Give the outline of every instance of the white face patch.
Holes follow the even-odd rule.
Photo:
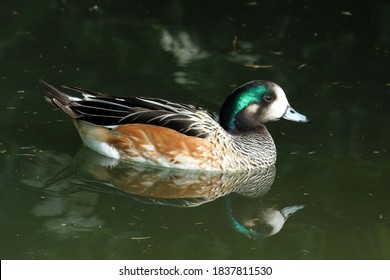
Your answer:
[[[284,92],[282,88],[276,84],[272,83],[272,90],[275,92],[276,98],[263,113],[262,117],[264,121],[275,121],[280,119],[284,114],[286,110],[289,105],[289,103]]]
[[[273,235],[279,232],[282,228],[286,220],[280,212],[275,210],[269,210],[267,214],[266,212],[266,219],[268,223],[272,228],[272,230],[269,234],[269,235]]]

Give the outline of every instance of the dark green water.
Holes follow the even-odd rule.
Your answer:
[[[379,1],[337,1],[320,4],[308,1],[162,1],[82,1],[3,1],[0,5],[0,198],[0,258],[5,259],[390,259],[390,160],[389,156],[390,88],[390,4]],[[123,96],[150,96],[197,104],[216,111],[235,86],[254,79],[272,80],[283,87],[292,106],[312,119],[312,124],[299,124],[281,121],[267,125],[279,149],[275,175],[265,184],[258,174],[244,174],[242,178],[212,178],[131,166],[108,167],[93,152],[83,149],[77,132],[66,115],[47,104],[38,85],[39,77],[55,85],[68,84]],[[180,200],[180,194],[187,193],[190,188],[203,194]],[[286,221],[280,217],[287,209],[297,210]],[[242,224],[249,220],[257,224],[252,230]],[[152,184],[161,184],[152,192],[147,188]],[[133,181],[119,181],[130,174]],[[241,190],[246,183],[252,191]],[[157,191],[166,198],[156,198]],[[210,197],[211,189],[217,191]]]

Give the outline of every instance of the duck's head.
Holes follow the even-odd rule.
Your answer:
[[[256,80],[247,83],[235,89],[232,93],[226,100],[223,105],[220,112],[220,125],[226,130],[232,132],[245,132],[254,131],[264,126],[262,124],[272,121],[276,121],[282,118],[288,120],[298,122],[309,122],[309,119],[305,116],[300,114],[291,107],[282,88],[273,82]]]

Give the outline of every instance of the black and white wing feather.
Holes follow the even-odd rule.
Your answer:
[[[64,86],[64,88],[70,89],[78,92],[82,94],[84,98],[72,97],[62,92],[41,80],[42,87],[46,90],[46,99],[51,103],[59,107],[74,118],[80,120],[86,121],[94,124],[109,127],[114,127],[118,125],[135,123],[155,125],[169,128],[190,136],[203,138],[207,138],[210,134],[217,126],[219,129],[218,115],[203,108],[191,105],[170,102],[165,100],[156,98],[126,97],[122,98],[105,95],[76,87]]]

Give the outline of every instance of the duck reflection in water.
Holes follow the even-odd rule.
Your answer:
[[[117,160],[100,155],[86,148],[82,148],[73,160],[71,164],[54,176],[45,182],[44,188],[59,191],[69,191],[70,186],[94,191],[127,196],[140,202],[179,207],[196,207],[223,197],[227,210],[227,214],[233,228],[240,233],[244,234],[251,238],[261,238],[276,234],[280,231],[289,216],[303,208],[303,205],[293,205],[281,209],[278,205],[262,200],[273,184],[275,176],[275,166],[261,169],[242,172],[219,172],[189,171],[174,169],[155,168]]]

